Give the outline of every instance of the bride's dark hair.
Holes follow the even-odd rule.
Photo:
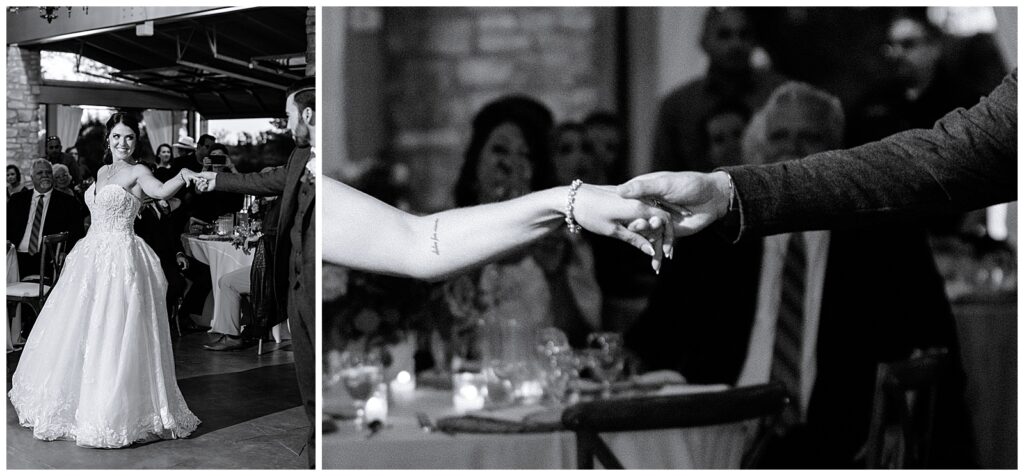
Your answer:
[[[116,112],[110,116],[105,125],[104,155],[103,164],[107,165],[112,164],[112,155],[110,151],[109,139],[112,129],[118,124],[122,124],[129,128],[134,132],[137,144],[141,136],[139,124],[135,117],[125,112]]]

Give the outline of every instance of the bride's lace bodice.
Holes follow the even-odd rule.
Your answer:
[[[141,206],[141,201],[135,196],[118,184],[107,184],[97,190],[95,183],[86,193],[84,198],[91,214],[90,234],[94,230],[98,232],[117,232],[134,234],[134,220]]]

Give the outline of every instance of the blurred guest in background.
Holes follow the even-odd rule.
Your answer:
[[[750,114],[749,109],[739,103],[722,103],[709,113],[702,122],[703,137],[709,160],[714,164],[731,165],[738,165],[742,163],[742,139]]]
[[[472,286],[452,286],[456,289],[472,289],[469,296],[458,297],[484,303],[483,315],[495,319],[515,318],[529,326],[540,328],[553,325],[564,330],[574,344],[582,346],[589,331],[600,326],[600,296],[593,272],[593,258],[588,247],[563,233],[554,233],[523,250],[454,280],[471,281]],[[556,185],[555,167],[551,161],[548,149],[552,116],[547,108],[530,97],[514,96],[497,100],[485,106],[474,118],[472,136],[455,190],[456,204],[460,207],[505,201]]]
[[[851,111],[848,144],[852,146],[878,140],[895,133],[910,129],[929,128],[948,112],[960,107],[970,107],[998,85],[1006,70],[997,51],[985,53],[977,50],[994,49],[992,45],[985,49],[980,38],[956,48],[957,43],[926,17],[925,12],[912,10],[896,15],[888,25],[886,41],[881,49],[892,73],[874,85]],[[963,71],[963,49],[971,49],[976,62],[985,61],[984,69],[994,69],[996,73],[983,75],[973,71]]]
[[[585,141],[585,131],[581,123],[574,122],[565,122],[557,126],[553,132],[552,157],[557,177],[557,183],[567,185],[577,178],[581,179],[586,183],[600,184],[605,183],[603,175],[592,152],[590,144]]]
[[[685,268],[665,273],[652,299],[651,307],[627,338],[628,345],[652,368],[679,369],[691,382],[748,385],[778,380],[794,398],[774,426],[751,429],[755,444],[763,449],[762,465],[777,468],[852,468],[863,464],[858,453],[867,438],[878,363],[908,359],[915,351],[940,347],[958,356],[955,324],[923,230],[912,225],[853,231],[820,231],[777,235],[733,249],[717,241],[717,249],[677,246],[681,254],[668,266]],[[841,146],[844,127],[842,109],[837,99],[806,84],[790,82],[779,88],[752,120],[743,143],[752,145],[768,163],[790,160]],[[958,369],[944,381],[933,450],[943,455],[941,464],[948,467],[970,466],[962,371]],[[684,240],[700,242],[706,232]],[[685,314],[678,303],[686,301]]]
[[[700,43],[709,60],[709,67],[706,75],[683,85],[669,94],[661,102],[654,131],[653,170],[679,170],[709,171],[722,164],[713,162],[707,153],[701,121],[722,102],[739,102],[751,110],[760,107],[773,89],[783,82],[783,78],[772,71],[752,68],[751,56],[756,44],[750,18],[743,8],[710,8],[705,18]]]
[[[84,200],[83,194],[80,186],[73,186],[71,176],[67,166],[60,164],[55,164],[53,168],[54,189],[70,196],[74,198],[78,204],[80,209],[80,213],[84,215],[88,213]]]
[[[22,182],[22,177],[20,169],[18,166],[12,164],[8,164],[6,169],[7,175],[7,197],[9,200],[11,196],[23,190],[24,186]]]
[[[156,155],[157,163],[154,172],[154,177],[163,182],[165,182],[171,178],[173,178],[177,171],[175,169],[173,165],[173,157],[172,148],[169,144],[163,143],[165,144],[160,144],[156,150]]]
[[[616,114],[606,111],[595,111],[586,116],[583,122],[585,137],[584,145],[594,157],[604,175],[598,184],[614,184],[621,183],[631,177],[629,166],[625,153],[624,127]]]
[[[190,213],[191,217],[207,223],[211,223],[221,216],[239,211],[244,203],[244,195],[220,191],[214,191],[200,194],[192,198]],[[207,156],[202,159],[203,169],[220,173],[234,173],[235,169],[229,157],[227,146],[219,143],[215,143],[210,146]]]
[[[204,134],[200,136],[194,149],[191,148],[191,138],[182,138],[186,141],[179,143],[185,152],[178,155],[173,161],[176,172],[182,168],[187,168],[193,171],[198,172],[202,170],[203,165],[202,160],[208,156],[213,146],[216,142],[216,138],[209,134]]]
[[[896,15],[889,24],[886,41],[882,51],[893,73],[870,89],[860,103],[852,108],[849,130],[850,140],[848,145],[854,146],[877,140],[904,130],[928,128],[947,113],[959,107],[970,107],[995,87],[1006,71],[995,45],[985,45],[981,36],[966,43],[954,41],[927,18],[923,10],[909,10]],[[984,227],[985,213],[981,211],[967,214],[951,214],[933,219],[929,224],[929,230],[944,235],[956,234],[963,228]],[[967,69],[961,56],[972,55],[974,66]],[[979,70],[995,70],[995,74],[981,74]]]
[[[82,175],[77,160],[69,154],[65,153],[59,137],[55,136],[48,136],[46,142],[46,158],[53,164],[63,164],[67,167],[75,184],[81,183],[82,179]]]

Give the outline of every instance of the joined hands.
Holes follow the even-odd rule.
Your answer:
[[[207,192],[215,190],[217,172],[195,172],[188,169],[182,169],[179,173],[181,177],[185,182],[186,186],[194,186],[198,192]]]

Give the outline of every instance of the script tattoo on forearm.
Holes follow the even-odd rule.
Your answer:
[[[432,246],[432,251],[435,255],[439,255],[439,241],[437,233],[439,223],[439,219],[435,219],[433,235],[431,236]]]

